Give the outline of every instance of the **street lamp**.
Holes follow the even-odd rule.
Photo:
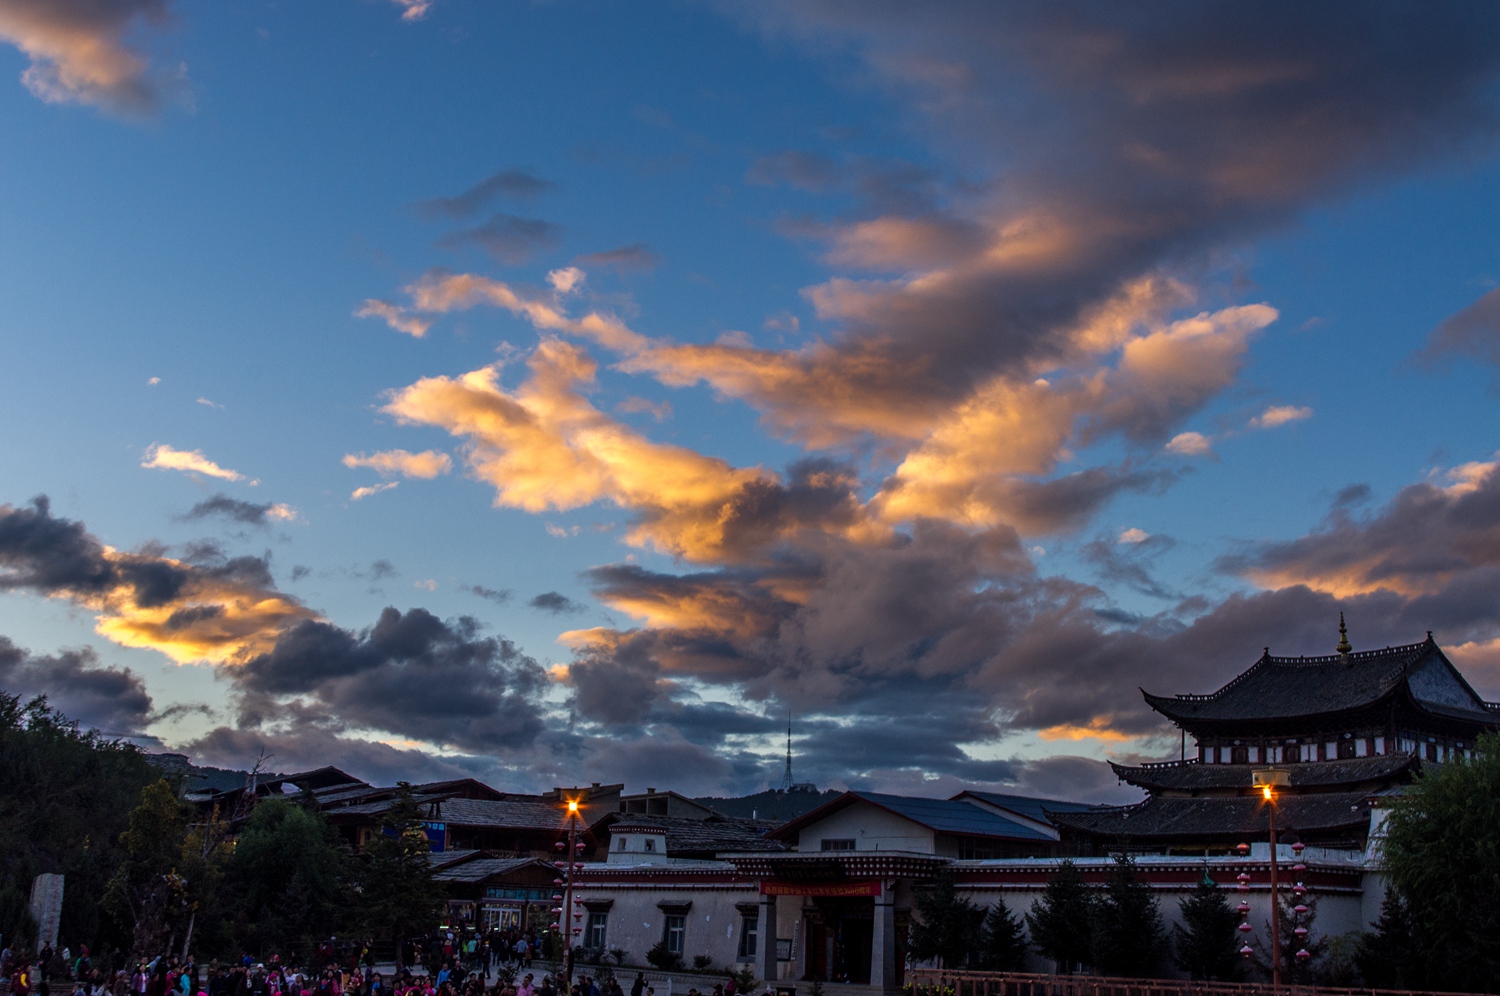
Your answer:
[[[575,931],[572,924],[574,900],[574,873],[577,867],[575,863],[578,852],[584,845],[576,839],[577,821],[581,821],[578,799],[569,799],[566,803],[566,818],[568,829],[568,839],[566,847],[565,861],[554,862],[555,867],[563,870],[563,904],[560,910],[555,907],[552,911],[556,919],[552,925],[553,929],[562,928],[563,936],[563,961],[566,992],[571,990],[571,940]],[[562,848],[560,841],[556,846]]]
[[[1281,963],[1277,850],[1276,811],[1276,790],[1288,786],[1290,782],[1290,770],[1271,767],[1252,771],[1252,786],[1259,789],[1267,805],[1270,845],[1270,885],[1272,914],[1271,919],[1272,979],[1273,993],[1280,989],[1281,981]]]

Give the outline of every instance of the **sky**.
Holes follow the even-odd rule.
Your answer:
[[[1500,10],[1485,4],[990,3],[781,0],[632,3],[561,0],[0,0],[0,689],[47,699],[86,726],[216,766],[289,771],[332,763],[373,781],[474,776],[511,791],[611,781],[733,795],[780,784],[789,714],[799,782],[934,795],[980,786],[1099,802],[1135,799],[1103,762],[1175,757],[1179,741],[1139,693],[1212,692],[1262,654],[1331,654],[1343,612],[1356,650],[1436,638],[1482,696],[1500,700],[1500,102]]]

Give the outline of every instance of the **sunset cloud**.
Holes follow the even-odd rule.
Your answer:
[[[141,464],[142,468],[175,470],[187,473],[194,473],[235,482],[245,480],[245,475],[223,467],[205,457],[201,450],[182,451],[177,450],[166,444],[154,444],[145,451],[145,459]]]
[[[357,501],[396,488],[400,482],[391,481],[384,483],[356,488],[350,495],[350,500]]]
[[[401,448],[372,454],[348,454],[343,457],[342,463],[351,469],[370,468],[385,476],[401,476],[409,478],[430,479],[449,473],[452,467],[452,461],[448,454],[430,450],[414,454]]]
[[[1165,451],[1182,456],[1208,456],[1213,454],[1212,443],[1209,437],[1195,431],[1189,431],[1180,433],[1172,437],[1165,446]]]
[[[362,318],[375,317],[381,318],[393,329],[418,338],[423,338],[431,327],[431,322],[413,315],[405,309],[379,299],[367,299],[359,309],[354,312],[354,316]]]
[[[1269,407],[1259,415],[1250,420],[1249,427],[1256,429],[1271,429],[1294,422],[1304,420],[1312,417],[1314,413],[1310,407],[1303,407],[1287,405]]]
[[[42,4],[33,0],[0,0],[0,38],[13,44],[31,58],[31,64],[21,77],[30,93],[49,103],[80,102],[131,115],[148,113],[157,107],[166,84],[153,76],[148,59],[125,45],[125,37],[137,23],[162,24],[168,18],[168,0],[117,0],[108,4],[87,0],[51,0]]]

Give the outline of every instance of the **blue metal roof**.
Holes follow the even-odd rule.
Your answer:
[[[966,835],[1049,841],[1054,839],[1033,828],[1005,818],[966,801],[911,797],[865,792],[854,792],[859,798],[882,807],[938,832]]]

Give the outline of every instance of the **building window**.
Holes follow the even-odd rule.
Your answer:
[[[1249,764],[1249,747],[1231,747],[1231,763],[1236,764]]]
[[[666,915],[663,934],[663,942],[668,952],[680,955],[684,952],[685,925],[685,915]]]
[[[589,912],[585,936],[585,946],[602,951],[606,944],[607,922],[608,914],[604,912]]]
[[[618,843],[617,850],[622,852],[627,850],[628,839],[623,836],[619,838]]]
[[[742,920],[738,950],[738,960],[743,961],[753,961],[757,953],[758,931],[758,916],[754,914],[742,914]]]
[[[821,851],[852,851],[856,849],[854,839],[825,839],[821,839]]]
[[[1296,763],[1301,761],[1301,749],[1299,745],[1288,745],[1283,747],[1282,752],[1282,759],[1283,763]]]
[[[644,839],[644,850],[647,852],[655,852],[655,839],[648,837]]]
[[[1438,761],[1438,746],[1434,743],[1428,743],[1425,747],[1426,760],[1434,763]]]
[[[1356,757],[1356,742],[1351,739],[1344,739],[1337,742],[1337,758],[1341,760],[1352,759]]]

